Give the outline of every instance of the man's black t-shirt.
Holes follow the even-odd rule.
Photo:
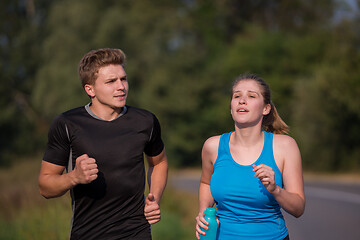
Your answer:
[[[144,216],[144,203],[145,173],[143,153],[153,157],[161,153],[164,147],[161,137],[160,125],[155,115],[143,109],[127,106],[119,117],[111,121],[105,121],[95,116],[87,106],[74,109],[64,113],[55,118],[49,130],[48,142],[43,160],[48,162],[67,167],[70,172],[75,165],[76,158],[84,154],[96,160],[99,172],[97,179],[89,184],[79,184],[71,190],[73,213],[71,239],[151,239],[150,226]]]

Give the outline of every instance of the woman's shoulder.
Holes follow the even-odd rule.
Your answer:
[[[215,145],[218,146],[218,143],[219,145],[221,135],[218,135],[210,137],[204,142],[204,148],[205,146],[207,147],[211,147]]]
[[[284,146],[290,146],[296,144],[296,143],[295,139],[288,135],[282,134],[273,134],[273,138],[274,144],[278,144]]]
[[[221,135],[218,135],[210,137],[204,142],[203,147],[203,152],[212,153],[217,153],[218,148],[220,140]]]
[[[295,139],[288,135],[280,134],[273,134],[273,142],[274,152],[277,152],[285,154],[295,150],[296,151],[298,151],[298,146],[295,140]]]

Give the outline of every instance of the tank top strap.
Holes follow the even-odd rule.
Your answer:
[[[230,136],[232,132],[227,132],[229,133],[224,133],[220,136],[220,140],[219,142],[217,159],[216,160],[215,165],[217,165],[217,164],[225,159],[230,159],[232,158],[228,149],[229,149],[229,144]]]
[[[219,143],[219,147],[218,151],[224,154],[225,152],[226,154],[229,143],[231,132],[227,132],[229,133],[225,133],[221,135]]]
[[[264,134],[264,142],[263,151],[263,155],[268,156],[273,156],[273,133],[268,132],[264,131],[263,130]]]

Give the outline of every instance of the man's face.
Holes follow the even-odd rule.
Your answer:
[[[85,89],[87,93],[92,99],[92,104],[98,108],[110,108],[114,110],[125,107],[129,87],[126,73],[122,65],[107,65],[107,66],[101,67],[98,72],[98,77],[95,81],[94,85],[89,84],[85,85]]]

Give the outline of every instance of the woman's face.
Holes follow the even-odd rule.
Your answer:
[[[238,82],[233,88],[233,92],[231,102],[231,114],[235,122],[241,124],[245,126],[252,126],[261,123],[263,116],[268,114],[271,108],[269,104],[264,104],[264,100],[263,96],[261,92],[261,86],[254,80],[250,79],[246,79]]]

